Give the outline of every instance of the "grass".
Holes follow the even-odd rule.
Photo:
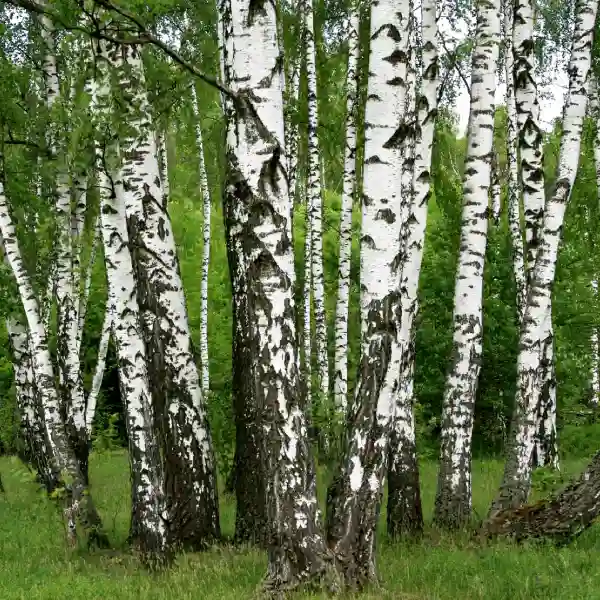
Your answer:
[[[91,461],[91,476],[94,496],[115,549],[107,552],[70,551],[66,549],[61,522],[57,511],[32,482],[30,474],[16,458],[0,457],[0,468],[6,491],[0,498],[0,600],[53,600],[60,597],[69,600],[193,600],[244,600],[253,596],[265,572],[266,561],[263,553],[250,549],[243,550],[222,546],[205,553],[182,555],[172,570],[165,574],[148,575],[125,549],[129,515],[127,458],[123,452],[93,454]],[[425,538],[419,543],[392,544],[381,535],[377,561],[382,585],[361,595],[362,599],[439,600],[504,599],[600,599],[600,570],[597,559],[599,528],[592,528],[570,546],[559,549],[545,545],[514,546],[507,544],[476,545],[465,536],[445,536],[428,527]],[[474,463],[475,513],[483,516],[498,484],[502,468],[499,462],[487,461]],[[435,491],[436,465],[426,462],[422,467],[424,514],[431,516]],[[232,499],[222,495],[222,525],[225,534],[233,534],[234,506]],[[568,461],[563,466],[565,476],[580,470],[585,461]],[[537,489],[560,483],[546,476],[538,479]],[[297,598],[317,598],[321,597],[299,594]]]

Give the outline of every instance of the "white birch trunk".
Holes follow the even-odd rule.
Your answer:
[[[295,273],[292,240],[292,204],[285,175],[283,149],[284,143],[283,82],[277,71],[280,67],[275,7],[267,2],[257,12],[249,0],[233,0],[221,6],[223,21],[230,20],[225,29],[226,58],[230,75],[229,82],[234,91],[245,90],[239,97],[245,105],[227,120],[228,181],[225,207],[234,225],[228,235],[243,242],[247,262],[246,285],[251,298],[246,315],[253,342],[253,387],[262,410],[261,419],[266,479],[266,505],[271,534],[268,547],[268,588],[279,593],[311,580],[319,580],[328,568],[328,552],[320,530],[314,471],[311,462],[306,418],[301,408],[299,361],[296,339],[294,295]]]
[[[167,131],[157,130],[156,135],[157,159],[160,172],[160,180],[162,188],[163,198],[163,203],[166,208],[168,204],[170,193],[170,186],[168,170],[167,138]]]
[[[507,119],[507,145],[508,181],[507,214],[512,247],[512,264],[516,290],[516,301],[519,324],[522,323],[524,309],[526,301],[527,283],[525,269],[523,240],[520,211],[520,187],[518,157],[517,151],[518,145],[518,129],[514,79],[513,38],[514,5],[510,0],[504,0],[505,46],[505,67],[506,89]]]
[[[472,58],[471,101],[468,131],[468,144],[463,185],[463,206],[461,238],[455,288],[453,321],[454,325],[452,361],[446,382],[443,399],[440,465],[435,511],[435,522],[446,527],[460,527],[470,518],[472,502],[471,477],[471,444],[475,401],[482,354],[482,326],[483,276],[488,226],[488,195],[490,185],[494,122],[494,98],[500,39],[500,2],[481,0],[478,4],[476,38]]]
[[[310,212],[312,242],[311,261],[315,323],[315,343],[317,359],[317,371],[322,399],[327,399],[329,392],[329,373],[327,325],[325,307],[325,294],[323,264],[322,216],[323,210],[322,173],[318,134],[318,98],[316,60],[316,49],[314,33],[314,23],[313,0],[303,0],[304,25],[308,98],[308,161],[307,202]]]
[[[49,452],[48,461],[57,487],[63,487],[65,492],[64,518],[66,522],[68,542],[73,546],[77,540],[77,523],[78,519],[90,540],[94,539],[100,543],[107,542],[101,531],[101,523],[88,491],[86,478],[80,469],[79,461],[70,445],[60,414],[60,403],[56,388],[52,361],[48,345],[48,334],[40,315],[39,305],[28,274],[23,263],[15,229],[9,210],[4,190],[3,183],[0,178],[0,234],[2,238],[7,262],[14,274],[28,325],[29,340],[35,386],[39,396],[49,443]],[[64,478],[65,473],[70,481],[66,482]]]
[[[129,455],[132,484],[132,541],[142,554],[144,560],[149,564],[164,562],[169,558],[169,547],[164,474],[161,464],[159,445],[154,431],[152,398],[147,370],[147,355],[142,333],[141,317],[136,295],[136,284],[131,256],[129,250],[122,181],[118,179],[112,181],[101,171],[100,178],[102,227],[109,293],[106,316],[115,315],[114,333],[119,369],[119,379],[122,397],[124,401],[129,442]],[[110,332],[110,327],[103,330]]]
[[[396,399],[396,410],[390,456],[387,517],[388,531],[391,536],[398,536],[404,533],[414,534],[422,530],[423,524],[417,458],[416,454],[413,405],[415,320],[418,310],[418,288],[425,237],[428,203],[431,192],[431,180],[430,175],[439,81],[438,70],[438,44],[435,0],[424,0],[421,7],[422,51],[423,71],[417,105],[416,139],[410,212],[407,222],[407,233],[402,278],[402,309],[403,337],[406,345],[401,364],[400,383]]]
[[[590,97],[591,109],[590,113],[595,125],[594,156],[598,201],[598,205],[600,208],[600,98],[599,96],[600,92],[596,78],[594,77],[591,82]],[[591,402],[592,406],[597,406],[600,402],[600,345],[598,331],[598,327],[594,326],[590,337],[591,355],[592,359],[591,376],[592,397]],[[598,302],[598,280],[596,275],[591,283],[595,301]]]
[[[346,133],[342,198],[341,202],[338,277],[338,289],[335,322],[334,401],[338,414],[343,417],[347,409],[348,377],[347,367],[348,357],[348,329],[350,284],[352,217],[356,179],[356,159],[357,137],[356,127],[358,82],[358,63],[360,51],[359,34],[359,17],[358,8],[353,1],[349,9],[346,27],[348,43],[348,56],[346,86]]]
[[[585,117],[590,76],[592,40],[598,0],[580,0],[577,4],[575,29],[569,65],[569,89],[564,111],[563,130],[559,156],[557,181],[552,196],[546,205],[537,258],[530,280],[527,304],[520,336],[520,349],[517,366],[517,388],[510,443],[508,449],[502,485],[491,510],[492,514],[501,509],[519,506],[526,501],[530,487],[534,438],[537,422],[537,409],[545,382],[541,376],[544,360],[547,355],[547,346],[552,344],[551,315],[551,296],[556,268],[557,257],[564,216],[578,168],[583,121]]]
[[[80,464],[81,473],[87,481],[88,446],[85,425],[85,397],[80,367],[78,341],[79,337],[78,296],[74,280],[74,273],[79,271],[79,260],[74,258],[77,253],[73,237],[73,229],[82,225],[83,216],[80,204],[85,208],[85,196],[77,198],[77,211],[73,214],[71,208],[71,192],[66,171],[69,163],[68,152],[60,143],[58,130],[51,127],[49,146],[57,167],[55,187],[56,200],[55,213],[57,224],[55,287],[57,306],[57,361],[59,373],[61,403],[70,443]],[[60,96],[60,87],[55,50],[55,34],[52,24],[46,17],[42,17],[42,25],[40,29],[45,48],[42,68],[44,76],[47,98],[47,106],[50,111]]]
[[[211,201],[205,164],[201,124],[195,85],[191,85],[192,98],[192,106],[195,123],[196,142],[198,153],[198,165],[200,189],[203,202],[203,245],[201,291],[200,328],[200,343],[202,378],[202,389],[205,396],[210,392],[209,355],[208,346],[208,284],[210,261],[211,227]]]
[[[408,1],[381,0],[371,6],[371,45],[367,102],[365,120],[365,151],[361,251],[361,308],[363,327],[360,373],[341,470],[329,491],[330,503],[328,510],[328,542],[341,566],[348,584],[360,586],[375,577],[375,533],[385,478],[394,408],[393,393],[397,382],[400,356],[399,332],[400,302],[399,286],[400,220],[409,198],[402,198],[402,164],[399,140],[404,119],[409,37],[410,5]]]
[[[170,531],[175,543],[191,548],[200,548],[220,537],[220,532],[214,455],[204,400],[192,351],[189,325],[175,242],[169,216],[161,199],[159,168],[141,57],[137,47],[121,46],[114,55],[122,77],[121,84],[132,92],[134,111],[127,117],[131,133],[123,138],[121,171],[129,236],[134,250],[132,257],[138,284],[138,300],[142,314],[145,339],[149,353],[153,358],[150,375],[159,431],[162,439],[166,481],[170,492],[167,496]]]
[[[313,288],[312,267],[312,245],[313,237],[311,223],[311,208],[310,197],[307,195],[306,202],[305,237],[304,254],[304,276],[303,297],[304,301],[303,314],[304,323],[303,326],[303,351],[304,356],[303,373],[305,388],[305,396],[306,406],[312,406],[312,295]]]

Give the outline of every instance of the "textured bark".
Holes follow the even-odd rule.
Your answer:
[[[399,388],[397,394],[394,427],[390,448],[387,518],[388,533],[392,536],[421,533],[423,526],[418,467],[415,442],[414,415],[413,410],[415,317],[418,311],[417,293],[424,245],[428,202],[431,192],[431,181],[430,174],[439,80],[436,10],[435,0],[425,0],[422,4],[422,55],[423,67],[420,90],[417,101],[416,142],[414,158],[413,189],[405,248],[405,258],[402,275],[402,320],[407,345],[402,357]]]
[[[78,252],[73,237],[73,230],[82,225],[82,205],[85,212],[85,197],[78,197],[74,214],[71,208],[71,192],[66,171],[69,160],[68,151],[61,147],[58,130],[50,127],[49,146],[57,167],[57,173],[54,190],[55,200],[55,214],[57,226],[56,253],[55,288],[57,307],[57,360],[61,406],[61,416],[64,421],[69,441],[80,464],[81,472],[87,483],[89,448],[85,425],[85,397],[80,367],[78,342],[79,336],[79,296],[75,281],[80,282],[74,276],[79,270]],[[42,67],[45,82],[47,107],[50,111],[61,94],[55,52],[54,28],[47,18],[43,16],[40,31],[45,48]]]
[[[117,177],[114,181],[100,173],[102,227],[109,291],[107,314],[115,314],[114,333],[118,362],[120,388],[125,407],[128,438],[132,496],[131,541],[149,566],[159,566],[169,562],[171,555],[169,545],[165,491],[165,481],[158,441],[154,433],[154,419],[152,401],[147,370],[147,355],[142,333],[141,317],[136,296],[136,283],[129,248],[122,183]]]
[[[539,246],[545,201],[543,165],[543,134],[539,126],[539,104],[537,90],[534,44],[534,6],[532,0],[518,0],[514,6],[513,43],[515,95],[518,129],[519,149],[525,223],[526,253],[526,274],[528,285],[530,285]],[[554,372],[553,343],[547,343],[539,377],[543,381],[537,409],[537,425],[534,438],[533,465],[540,466],[551,464],[558,467],[558,456],[556,442],[556,386]],[[545,325],[549,330],[546,335],[552,337],[552,323],[550,318]]]
[[[114,316],[109,302],[106,307],[105,312],[95,369],[91,388],[87,398],[85,416],[86,427],[88,438],[91,438],[93,419],[94,419],[98,396],[101,388],[106,364],[106,358],[112,330]]]
[[[120,70],[122,91],[130,95],[132,114],[127,115],[129,130],[123,137],[121,174],[123,182],[126,214],[133,264],[138,284],[137,291],[147,351],[150,358],[149,373],[165,471],[168,523],[173,543],[188,548],[200,548],[220,537],[215,466],[211,437],[204,402],[192,351],[187,311],[174,238],[169,216],[162,201],[157,153],[146,92],[142,63],[137,47],[119,46],[108,52],[112,61]]]
[[[598,199],[598,205],[600,208],[600,102],[598,85],[595,76],[591,83],[593,89],[590,90],[590,114],[595,124],[594,155],[595,168]],[[600,402],[600,353],[599,332],[597,327],[594,327],[591,334],[590,339],[592,365],[591,370],[591,378],[592,395],[590,403],[594,406],[598,406]],[[591,283],[595,300],[598,301],[598,279],[596,275]]]
[[[314,33],[314,21],[313,0],[303,0],[304,29],[306,60],[308,116],[307,129],[308,158],[307,205],[310,215],[311,243],[311,268],[315,324],[315,342],[319,387],[322,399],[327,399],[329,392],[328,338],[325,305],[325,295],[323,261],[322,217],[323,208],[322,185],[322,169],[318,135],[318,99],[316,61],[316,49]]]
[[[564,216],[578,167],[583,120],[586,113],[593,31],[597,8],[596,0],[582,0],[577,3],[575,31],[569,66],[569,90],[563,118],[563,133],[559,155],[557,179],[553,193],[546,206],[536,262],[531,276],[521,334],[517,367],[517,389],[511,431],[502,485],[491,509],[492,516],[499,510],[520,506],[526,501],[530,487],[534,433],[537,425],[537,409],[544,382],[541,374],[548,344],[552,343],[551,329],[546,325],[551,321],[550,302],[556,267],[557,256]]]
[[[394,393],[397,382],[400,356],[399,332],[400,312],[399,276],[400,220],[408,202],[402,195],[402,165],[400,143],[404,116],[409,38],[410,5],[408,1],[400,3],[389,0],[380,1],[371,5],[371,49],[369,67],[368,96],[365,119],[366,126],[361,251],[361,311],[363,320],[362,351],[358,383],[341,466],[328,493],[327,531],[329,544],[349,586],[360,586],[376,577],[375,556],[375,537],[386,471],[394,408]]]
[[[191,85],[192,105],[195,122],[195,129],[198,158],[199,184],[203,202],[203,243],[200,316],[200,346],[202,377],[202,391],[205,396],[210,392],[209,355],[208,346],[208,284],[210,260],[211,228],[211,200],[205,164],[202,131],[195,85]]]
[[[558,493],[533,505],[507,509],[499,512],[482,526],[480,535],[488,537],[505,536],[521,541],[530,538],[547,538],[559,543],[569,542],[582,533],[594,523],[600,514],[600,451],[592,459],[585,471],[574,481],[569,484]]]
[[[524,250],[520,211],[520,194],[521,194],[517,148],[518,148],[518,129],[515,96],[513,46],[513,31],[514,7],[512,2],[505,0],[504,5],[504,21],[505,37],[504,41],[507,117],[507,159],[508,163],[507,176],[508,197],[507,202],[507,213],[512,249],[512,264],[516,290],[516,300],[519,323],[522,323],[526,299],[527,284],[524,259]]]
[[[68,543],[75,544],[78,536],[77,527],[78,522],[89,542],[95,541],[104,546],[108,542],[101,529],[101,522],[90,495],[86,479],[80,468],[79,462],[69,442],[60,413],[60,402],[56,389],[52,361],[47,340],[47,331],[41,319],[39,305],[21,257],[20,248],[4,192],[3,183],[0,179],[0,232],[3,242],[7,261],[15,277],[27,322],[34,381],[43,413],[49,446],[48,461],[56,487],[62,489],[63,511],[66,524]]]
[[[358,63],[360,51],[359,34],[359,15],[357,5],[353,2],[350,7],[346,27],[348,43],[348,56],[346,86],[346,133],[342,198],[341,205],[337,300],[335,321],[334,400],[336,409],[341,416],[345,415],[347,408],[348,378],[347,368],[348,356],[348,320],[349,314],[352,219],[356,179],[356,159],[357,137],[356,128],[358,81]]]
[[[491,187],[490,191],[491,201],[491,216],[495,225],[498,225],[500,220],[501,208],[502,184],[501,182],[499,160],[495,152],[493,155],[491,175]]]
[[[471,516],[472,500],[471,477],[471,446],[475,399],[481,362],[482,344],[482,306],[483,278],[488,220],[488,195],[490,184],[494,121],[494,96],[500,37],[499,0],[482,0],[478,5],[476,39],[472,59],[471,102],[468,132],[468,144],[463,185],[463,207],[461,237],[454,298],[454,330],[452,356],[443,398],[440,466],[434,518],[438,525],[451,528],[463,526]]]
[[[295,325],[294,287],[295,277],[291,231],[292,207],[283,165],[284,122],[283,113],[283,91],[274,6],[265,2],[258,11],[249,0],[225,0],[220,5],[230,86],[238,93],[239,102],[235,113],[228,113],[227,143],[229,176],[225,199],[227,212],[234,215],[235,228],[233,232],[243,247],[245,266],[247,330],[250,334],[251,347],[249,355],[254,362],[251,372],[256,412],[260,415],[262,468],[265,478],[265,498],[269,527],[267,589],[279,592],[322,577],[329,571],[328,551],[320,531],[314,471],[310,455],[306,418],[301,408],[299,361]]]
[[[38,481],[43,484],[49,494],[58,486],[58,481],[52,467],[51,459],[52,455],[50,449],[42,411],[36,390],[34,378],[32,358],[29,348],[29,343],[26,326],[13,316],[6,320],[7,329],[13,352],[13,365],[17,407],[20,415],[22,436],[24,444],[24,450],[20,455],[24,462],[32,465],[36,472]]]

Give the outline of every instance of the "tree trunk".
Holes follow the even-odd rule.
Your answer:
[[[119,179],[111,180],[106,174],[100,173],[102,226],[109,292],[107,315],[114,314],[114,336],[118,361],[121,395],[124,400],[128,437],[132,495],[131,540],[148,566],[157,567],[168,563],[172,557],[166,519],[165,479],[158,441],[154,432],[154,420],[152,400],[147,371],[147,356],[142,334],[141,317],[136,296],[136,284],[129,247],[122,183]]]
[[[402,316],[407,344],[402,360],[393,434],[390,445],[387,521],[388,533],[393,537],[405,534],[419,534],[423,528],[423,521],[420,494],[419,473],[416,453],[413,404],[415,319],[418,309],[418,287],[425,236],[428,203],[431,192],[430,174],[437,105],[439,78],[436,8],[435,0],[423,0],[421,21],[423,49],[422,53],[423,69],[417,105],[416,138],[413,178],[413,194],[410,210],[402,277]]]
[[[352,217],[356,180],[356,155],[357,139],[356,130],[358,79],[358,62],[360,54],[359,26],[360,22],[358,8],[354,2],[350,6],[346,25],[348,44],[348,56],[346,86],[346,139],[344,160],[343,188],[341,205],[338,277],[338,289],[335,322],[334,403],[340,419],[344,419],[347,409],[348,377],[347,369],[348,353],[348,328],[350,284]]]
[[[77,521],[90,542],[95,541],[103,546],[108,542],[102,532],[100,518],[95,508],[87,485],[87,481],[80,469],[79,462],[69,442],[60,413],[60,403],[56,389],[52,361],[47,341],[47,331],[40,317],[39,305],[21,257],[19,243],[9,210],[2,182],[0,177],[0,230],[6,255],[6,260],[14,274],[28,325],[30,347],[34,380],[43,412],[49,445],[48,462],[53,473],[52,478],[56,483],[56,488],[61,488],[64,505],[63,513],[65,518],[68,542],[73,546],[77,541]]]
[[[193,356],[185,299],[171,222],[162,200],[158,163],[140,54],[136,47],[120,46],[113,51],[114,60],[122,75],[121,87],[133,94],[133,105],[139,109],[128,116],[129,133],[123,137],[122,157],[122,174],[129,239],[133,250],[132,257],[138,287],[137,291],[148,355],[151,359],[149,373],[165,470],[168,521],[173,543],[186,548],[202,548],[220,537],[215,465],[211,438],[204,401]]]
[[[531,282],[539,248],[545,201],[543,163],[543,134],[539,126],[539,107],[535,69],[534,30],[534,7],[531,0],[518,0],[514,7],[513,44],[515,95],[518,129],[519,150],[521,161],[521,177],[523,185],[523,201],[525,221],[526,255],[526,272],[528,287]],[[554,371],[553,343],[546,344],[541,377],[543,381],[536,417],[537,425],[534,434],[533,464],[540,467],[550,463],[558,467],[558,456],[556,444],[556,390]],[[546,335],[552,337],[552,324],[550,319],[546,325],[549,330]]]
[[[365,120],[366,126],[361,251],[361,276],[362,354],[353,412],[349,417],[345,452],[340,468],[328,493],[328,542],[349,586],[361,586],[376,577],[375,556],[375,536],[387,466],[388,445],[393,421],[393,396],[397,382],[400,356],[399,329],[400,318],[399,267],[401,216],[405,214],[410,198],[401,197],[402,164],[400,142],[404,116],[409,38],[410,5],[408,1],[400,3],[389,0],[382,0],[371,5],[371,43],[368,90]]]
[[[312,242],[311,257],[311,270],[314,295],[315,333],[315,343],[317,358],[317,369],[321,402],[325,401],[329,394],[329,373],[327,324],[325,308],[325,293],[323,263],[322,216],[323,210],[322,179],[322,169],[318,135],[318,99],[316,60],[316,49],[314,33],[314,21],[313,0],[303,0],[303,8],[308,96],[308,162],[307,203],[310,213],[310,222]]]
[[[552,342],[551,329],[545,325],[551,321],[550,301],[555,274],[558,250],[564,216],[576,175],[579,158],[583,120],[586,112],[593,33],[598,0],[580,0],[577,5],[575,30],[569,68],[569,92],[563,119],[563,133],[559,154],[558,175],[553,194],[546,206],[537,257],[530,281],[526,307],[520,335],[520,348],[517,366],[517,388],[510,443],[508,448],[503,480],[499,493],[492,505],[491,515],[502,509],[518,507],[526,501],[530,487],[534,433],[537,425],[536,412],[543,385],[543,363],[547,345]]]
[[[299,360],[295,324],[294,290],[295,276],[292,240],[292,204],[282,163],[284,137],[283,94],[274,6],[265,2],[257,12],[248,0],[224,0],[220,5],[230,86],[238,95],[238,111],[227,113],[227,140],[229,183],[225,202],[239,225],[236,234],[243,243],[247,292],[247,330],[251,336],[254,367],[251,373],[261,430],[261,460],[265,477],[265,498],[269,525],[267,589],[279,592],[322,578],[330,569],[329,554],[320,531],[314,470],[310,454],[306,417],[301,407]]]
[[[600,451],[594,455],[586,470],[574,481],[569,484],[558,493],[533,505],[505,509],[497,513],[482,525],[480,535],[487,537],[503,536],[510,537],[520,541],[530,538],[543,538],[550,539],[558,543],[565,543],[571,541],[592,525],[600,514]]]
[[[200,189],[203,201],[203,248],[201,289],[200,332],[200,343],[202,378],[202,392],[206,397],[210,390],[210,377],[208,343],[208,285],[210,261],[211,227],[211,200],[205,164],[201,124],[195,85],[191,87],[192,95],[192,105],[195,123],[196,142],[198,153],[198,165]]]
[[[452,357],[443,398],[440,466],[434,518],[437,524],[449,528],[461,527],[470,519],[472,504],[471,473],[471,445],[475,400],[482,353],[482,319],[483,277],[488,221],[488,195],[490,184],[494,121],[494,97],[500,38],[499,0],[481,0],[478,5],[476,38],[472,58],[471,103],[468,133],[468,144],[463,185],[463,209],[461,238],[454,297],[454,331]]]
[[[513,31],[514,7],[512,2],[505,0],[504,5],[504,16],[505,32],[504,45],[507,116],[507,140],[508,182],[507,214],[512,248],[512,263],[516,289],[516,299],[517,311],[519,326],[522,322],[526,300],[527,286],[524,258],[524,251],[520,211],[520,196],[521,192],[517,149],[518,145],[518,129],[516,105],[515,98],[513,44]]]

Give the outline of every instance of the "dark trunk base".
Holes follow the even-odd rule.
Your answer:
[[[390,469],[388,481],[387,528],[389,536],[393,538],[408,536],[420,536],[423,532],[423,510],[421,506],[421,488],[419,480],[419,468],[414,443],[412,449],[405,448],[400,456],[397,450],[390,454]],[[392,449],[398,449],[398,444],[392,444]]]
[[[591,526],[600,513],[600,452],[598,452],[578,479],[569,484],[561,491],[548,499],[543,500],[533,505],[499,511],[490,516],[480,529],[479,535],[483,537],[511,537],[519,541],[529,538],[544,538],[551,539],[559,543],[565,543],[573,539]]]

